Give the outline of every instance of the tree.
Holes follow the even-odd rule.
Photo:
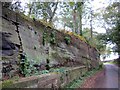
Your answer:
[[[80,35],[82,35],[82,15],[83,11],[82,13],[83,8],[83,4],[85,3],[81,2],[67,2],[62,4],[61,3],[61,8],[64,8],[62,12],[62,21],[64,24],[64,26],[66,26],[72,29],[72,32],[74,32]]]
[[[73,13],[74,4],[76,3],[72,2],[62,2],[60,5],[60,10],[59,17],[60,15],[59,19],[64,28],[64,29],[69,28],[70,28],[72,32],[75,32],[75,28],[77,27],[75,23],[76,22],[76,18],[75,20],[76,16],[75,11],[76,13],[75,9]],[[73,17],[74,17],[74,18],[73,19]]]
[[[82,35],[82,20],[83,8],[84,2],[78,2],[76,3],[77,7],[77,10],[79,14],[79,22],[78,26],[79,28],[78,27],[79,33],[82,37],[83,33]]]
[[[78,33],[78,32],[77,28],[78,30],[77,26],[78,28],[77,21],[77,10],[76,3],[74,2],[68,2],[68,9],[70,9],[69,12],[71,9],[71,13],[72,17],[71,15],[72,23],[73,24],[72,27],[73,25],[72,32]]]
[[[74,25],[74,29],[75,33],[76,33],[82,36],[82,15],[83,11],[82,13],[84,3],[82,2],[70,2],[70,6],[73,7],[73,17]],[[77,19],[78,19],[78,20],[77,21]]]
[[[92,0],[87,0],[84,2],[83,9],[84,7],[83,12],[83,17],[82,18],[84,19],[83,22],[84,20],[83,25],[88,25],[87,27],[91,28],[89,29],[90,31],[90,39],[94,38],[93,37],[93,31],[97,25],[98,26],[99,26],[98,23],[100,24],[100,20],[98,20],[99,18],[97,17],[99,17],[101,13],[99,12],[97,11],[99,10],[95,10],[95,7],[94,9],[92,2],[94,1]],[[83,27],[84,27],[85,26],[83,26]]]
[[[52,21],[55,15],[56,9],[57,11],[58,2],[29,2],[29,4],[27,4],[27,5],[29,9],[28,15],[31,16],[35,16],[35,18],[40,19],[42,19],[47,22],[52,23]]]
[[[11,4],[11,2],[2,2],[2,6],[6,8],[9,8]]]
[[[109,49],[106,50],[107,46],[106,48],[106,42],[103,40],[101,38],[103,34],[100,34],[96,32],[93,32],[93,36],[92,40],[90,34],[91,36],[91,32],[89,28],[85,28],[83,31],[83,35],[86,39],[88,43],[92,46],[96,47],[99,51],[102,56],[107,52],[111,50]]]
[[[107,26],[107,35],[104,36],[107,38],[102,39],[109,43],[110,42],[111,42],[116,45],[114,48],[113,52],[117,52],[119,56],[120,59],[120,13],[119,9],[120,7],[120,3],[119,2],[115,2],[113,3],[106,8],[103,15],[104,20]]]

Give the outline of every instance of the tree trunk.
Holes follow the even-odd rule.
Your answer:
[[[77,11],[79,12],[79,29],[78,27],[79,32],[78,35],[79,33],[82,37],[82,7],[84,3],[82,2],[77,2],[77,7],[78,7]]]
[[[91,40],[93,37],[93,33],[92,22],[92,9],[90,13],[91,13],[91,15],[90,26],[91,30],[90,28],[91,32]]]
[[[53,18],[55,14],[55,12],[57,9],[58,2],[56,2],[55,7],[50,18],[49,19],[49,23],[52,23]]]
[[[34,2],[32,2],[31,6],[29,8],[28,16],[30,17],[32,10],[33,5],[34,7]]]
[[[73,32],[77,33],[76,26],[76,12],[74,8],[73,13],[73,25],[74,25],[73,29],[74,27]]]
[[[79,25],[80,29],[79,27],[80,34],[82,37],[82,14],[81,12],[79,16],[80,18],[79,23],[80,21],[80,27]]]

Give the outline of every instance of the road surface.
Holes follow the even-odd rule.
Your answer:
[[[94,87],[95,88],[119,88],[120,90],[120,67],[119,69],[116,65],[112,64],[104,64],[105,68],[104,66],[105,69],[104,74],[102,77],[98,78],[97,77],[96,83]]]

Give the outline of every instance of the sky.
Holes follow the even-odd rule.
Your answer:
[[[109,5],[110,2],[117,2],[120,1],[120,0],[92,0],[91,4],[92,4],[93,7],[92,9],[93,9],[93,11],[95,11],[95,12],[100,12],[100,10],[105,9],[105,7],[107,7]],[[98,33],[106,33],[106,30],[103,28],[96,25],[96,24],[99,24],[99,21],[95,21],[96,24],[95,23],[93,27],[94,27],[93,31],[99,32]],[[108,57],[105,60],[111,60],[114,59],[118,57],[118,55],[113,53]],[[26,2],[29,2],[29,1],[35,1],[35,0],[20,0],[22,2],[22,6],[24,6]],[[56,29],[62,28],[62,25],[57,23],[56,24],[59,28]],[[85,27],[90,27],[91,26],[86,24],[83,26],[84,29]],[[107,45],[112,48],[115,45],[111,44],[111,45]],[[45,1],[56,1],[56,0],[44,0],[44,3]],[[66,3],[67,1],[74,1],[74,0],[66,0]],[[85,22],[86,23],[86,21],[84,19],[83,22]],[[69,30],[69,28],[65,28]],[[78,0],[78,1],[81,1],[81,0]],[[59,10],[57,12],[59,13]],[[102,57],[101,60],[103,60]],[[61,1],[61,0],[60,0]],[[63,0],[62,0],[63,1]],[[84,0],[83,0],[84,1]]]

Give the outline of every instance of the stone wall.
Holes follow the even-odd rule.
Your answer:
[[[3,35],[0,38],[2,40],[2,44],[0,44],[0,46],[2,49],[2,59],[0,62],[2,62],[3,68],[3,76],[14,76],[18,70],[21,59],[22,54],[26,54],[27,58],[30,62],[34,61],[39,67],[39,70],[44,70],[46,69],[45,66],[47,64],[46,60],[49,59],[49,63],[50,67],[54,67],[55,68],[63,66],[66,67],[86,66],[88,70],[88,68],[94,68],[98,66],[99,60],[99,54],[97,50],[93,47],[90,46],[90,45],[74,36],[71,36],[69,35],[54,29],[49,26],[47,26],[42,23],[41,22],[34,19],[31,19],[21,14],[21,15],[17,13],[12,11],[5,8],[2,8],[2,16],[0,16],[1,20],[2,18],[2,24],[1,22],[0,28],[2,28],[2,31],[0,32],[0,36]],[[65,41],[65,36],[70,37],[70,44],[66,44]],[[52,39],[52,34],[54,34],[55,43],[51,43]],[[46,35],[45,38],[44,43],[43,40],[44,34]]]
[[[3,88],[62,88],[66,85],[74,80],[74,79],[79,78],[88,70],[83,66],[79,67],[69,68],[66,70],[66,73],[55,73],[57,72],[42,75],[34,76],[23,78],[13,82],[13,83],[8,85],[8,86],[5,87],[5,84],[7,83],[3,83]]]

